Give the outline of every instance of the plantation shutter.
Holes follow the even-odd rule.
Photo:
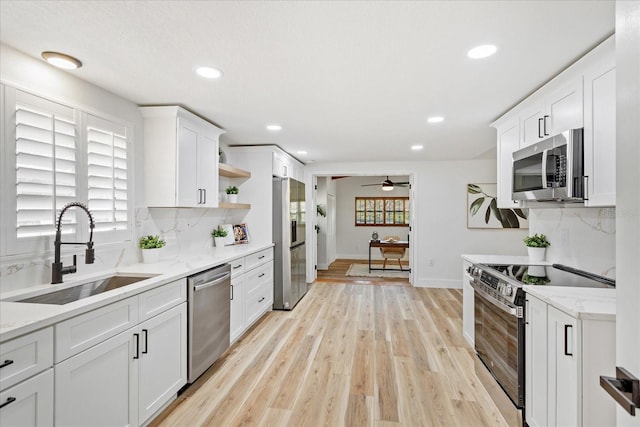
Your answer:
[[[56,213],[67,203],[76,199],[77,120],[73,109],[52,102],[20,91],[16,91],[15,122],[15,149],[16,163],[15,180],[16,202],[16,235],[18,239],[32,237],[55,235]],[[76,233],[75,212],[70,212],[64,217],[63,233]]]
[[[127,149],[128,139],[126,126],[122,125],[89,115],[87,121],[87,172],[88,206],[93,215],[96,224],[95,232],[105,231],[128,230],[128,182]]]

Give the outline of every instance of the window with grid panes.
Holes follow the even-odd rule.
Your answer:
[[[409,226],[409,197],[355,197],[355,226]]]

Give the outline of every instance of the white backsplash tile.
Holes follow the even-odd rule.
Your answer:
[[[551,244],[547,249],[546,259],[555,263],[563,264],[605,276],[615,278],[615,235],[616,231],[615,216],[615,208],[557,208],[529,209],[530,234],[541,233],[546,235]]]

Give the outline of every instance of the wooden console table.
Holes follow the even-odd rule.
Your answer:
[[[409,249],[409,241],[403,241],[387,242],[383,240],[370,240],[369,243],[368,262],[368,266],[369,272],[376,270],[384,271],[388,270],[403,271],[411,272],[410,268],[405,269],[387,268],[386,269],[380,268],[371,268],[371,248],[402,248]]]

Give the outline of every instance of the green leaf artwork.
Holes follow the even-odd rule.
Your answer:
[[[486,228],[509,229],[523,229],[528,228],[528,210],[516,208],[499,208],[497,204],[497,191],[496,184],[467,184],[467,197],[468,205],[467,224],[468,228]]]

